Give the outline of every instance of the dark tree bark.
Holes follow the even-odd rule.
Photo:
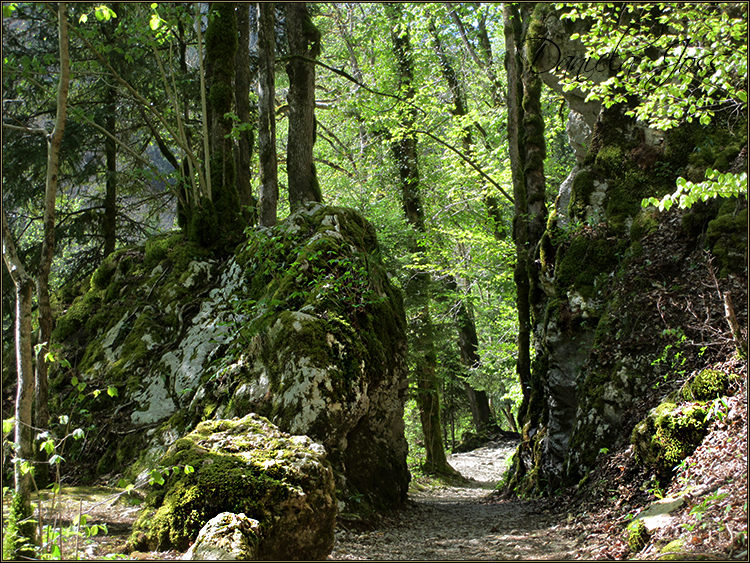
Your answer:
[[[516,6],[505,2],[503,9],[506,56],[505,61],[508,80],[508,148],[511,166],[515,207],[514,215],[513,236],[516,247],[516,263],[514,273],[517,294],[516,303],[518,318],[518,354],[516,364],[516,371],[522,388],[523,400],[518,414],[520,423],[530,400],[531,391],[530,340],[529,283],[526,267],[528,238],[526,218],[528,214],[525,185],[524,166],[522,159],[523,148],[521,100],[523,96],[521,47],[523,43],[520,14]]]
[[[215,2],[211,4],[209,22],[205,37],[206,55],[206,74],[210,79],[208,98],[210,110],[210,155],[211,199],[216,215],[216,220],[219,230],[224,237],[233,238],[240,234],[244,226],[242,221],[239,196],[236,185],[233,143],[230,135],[233,124],[231,118],[226,116],[233,110],[234,96],[235,57],[238,46],[238,37],[236,11],[236,3]]]
[[[249,45],[250,41],[250,3],[240,2],[237,7],[237,20],[239,36],[239,42],[235,64],[236,68],[235,93],[237,114],[240,124],[249,124],[251,120],[250,100],[249,100],[251,77]],[[236,155],[236,185],[239,197],[244,222],[250,224],[253,220],[255,204],[251,187],[251,167],[252,149],[254,142],[252,129],[246,128],[240,132],[238,142]]]
[[[110,135],[104,137],[106,173],[104,209],[102,221],[102,231],[104,242],[103,256],[105,257],[114,252],[116,245],[117,225],[117,145],[115,141],[117,121],[117,88],[113,85],[107,88],[105,95],[105,102],[104,106],[105,116],[101,121],[101,125]],[[114,33],[117,23],[117,18],[101,24],[101,29],[105,40],[111,48],[109,55],[111,63],[115,68],[119,68],[122,58],[117,49],[117,43]],[[116,2],[111,5],[113,10],[119,16],[121,15],[120,2]]]
[[[258,209],[259,226],[270,227],[276,224],[279,192],[278,188],[276,144],[275,97],[275,36],[274,32],[275,18],[275,5],[271,2],[258,3],[258,48],[259,68],[258,91],[258,130],[260,179]]]
[[[313,147],[315,140],[315,64],[304,59],[315,59],[320,51],[320,32],[314,25],[308,12],[306,2],[285,3],[285,10],[287,33],[289,43],[290,59],[285,68],[289,77],[289,89],[287,97],[289,108],[289,129],[287,151],[287,166],[290,209],[293,212],[306,202],[314,201],[321,202],[322,198],[313,160]]]
[[[440,399],[433,325],[430,313],[430,287],[432,283],[430,273],[418,269],[404,286],[407,306],[416,312],[412,322],[412,334],[410,342],[415,358],[414,376],[417,386],[417,400],[424,437],[426,456],[425,468],[428,472],[451,474],[457,473],[448,463],[443,442],[440,408]],[[402,108],[400,120],[403,132],[392,144],[392,151],[399,173],[403,207],[407,221],[415,233],[424,233],[426,229],[420,191],[420,181],[416,137],[412,131],[414,127],[414,108],[410,106]],[[412,54],[408,29],[403,26],[400,4],[389,4],[388,13],[393,25],[391,37],[400,85],[400,95],[407,99],[414,97]],[[410,240],[409,249],[418,265],[425,261],[414,235]]]
[[[116,244],[117,194],[117,149],[116,142],[110,137],[105,137],[105,154],[107,171],[104,206],[103,226],[104,244],[104,258],[115,251]],[[115,88],[109,88],[107,92],[105,110],[107,114],[104,126],[112,135],[116,137],[116,104],[117,94]]]

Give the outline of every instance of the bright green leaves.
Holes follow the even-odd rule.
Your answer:
[[[689,208],[698,201],[704,201],[716,197],[732,197],[747,193],[747,174],[744,172],[740,174],[724,173],[709,169],[705,172],[707,180],[696,184],[681,177],[677,179],[677,189],[674,193],[666,195],[660,200],[654,197],[647,198],[642,201],[642,206],[647,207],[651,205],[657,206],[660,210],[669,210],[674,205],[683,208]]]
[[[747,75],[747,19],[741,10],[704,4],[623,4],[619,5],[591,4],[574,8],[558,3],[555,9],[567,11],[560,18],[575,21],[580,18],[586,18],[593,23],[588,33],[574,34],[571,40],[579,40],[587,47],[585,69],[603,62],[613,76],[595,85],[590,72],[575,73],[559,69],[566,90],[579,88],[587,92],[589,100],[602,100],[606,108],[633,95],[639,98],[639,104],[629,110],[628,114],[653,127],[665,130],[696,118],[703,125],[709,125],[718,107],[741,111],[747,102],[744,80]]]
[[[105,22],[117,17],[117,15],[112,9],[105,5],[99,5],[94,8],[94,15],[96,19],[101,22]],[[79,23],[84,24],[88,22],[89,14],[85,13],[79,16]]]
[[[18,3],[12,2],[10,3],[3,3],[2,9],[3,11],[3,17],[7,18],[12,16],[13,12],[16,10]]]

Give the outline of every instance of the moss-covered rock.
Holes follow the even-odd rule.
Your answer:
[[[186,549],[206,523],[222,512],[241,513],[258,521],[258,559],[324,559],[333,548],[336,507],[334,476],[323,447],[304,436],[294,436],[281,432],[265,418],[250,414],[240,419],[208,421],[200,424],[193,432],[175,442],[161,460],[160,466],[171,470],[163,486],[157,486],[147,498],[146,507],[136,521],[130,541],[131,546],[138,549]]]
[[[649,535],[645,525],[642,520],[635,520],[626,527],[626,541],[629,548],[632,553],[636,553],[643,549],[649,540]]]
[[[721,370],[706,368],[697,373],[693,378],[684,384],[679,393],[681,399],[687,401],[709,401],[720,397],[726,395],[730,384],[736,377]]]
[[[708,427],[707,415],[708,410],[705,404],[697,403],[681,403],[665,402],[650,411],[646,419],[635,426],[631,439],[637,459],[640,463],[668,475],[676,465],[690,454],[699,446],[705,435]]]
[[[388,280],[373,227],[354,211],[315,204],[305,207],[272,229],[259,229],[223,264],[182,234],[170,234],[113,254],[96,273],[90,290],[77,298],[59,321],[56,337],[70,344],[66,352],[79,380],[100,388],[117,387],[117,399],[103,392],[95,402],[88,396],[81,405],[109,438],[90,460],[102,474],[127,468],[132,478],[151,468],[174,440],[204,419],[240,417],[254,411],[268,417],[284,431],[309,435],[326,446],[345,500],[354,497],[364,500],[359,506],[392,507],[404,502],[409,482],[403,421],[407,373],[405,319],[401,296]],[[62,398],[72,374],[64,373],[56,381]]]
[[[748,240],[748,215],[747,200],[741,201],[732,198],[725,201],[721,207],[718,216],[709,222],[706,234],[706,240],[716,259],[719,277],[725,277],[731,273],[741,273],[745,271]]]

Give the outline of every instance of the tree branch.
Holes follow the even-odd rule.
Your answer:
[[[421,130],[415,130],[416,133],[424,134],[455,153],[480,174],[485,179],[498,189],[504,197],[514,204],[514,199],[507,193],[505,189],[501,186],[481,169],[476,163],[450,144],[446,142],[429,132]]]

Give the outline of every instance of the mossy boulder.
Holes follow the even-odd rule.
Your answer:
[[[705,436],[709,423],[707,419],[708,409],[704,403],[681,403],[665,402],[649,412],[648,416],[633,428],[631,440],[637,460],[643,465],[654,469],[664,474],[670,474],[674,466],[691,454],[700,444]]]
[[[391,508],[405,501],[409,478],[403,416],[407,377],[405,317],[401,295],[388,279],[373,227],[353,210],[310,204],[271,229],[255,229],[225,262],[178,232],[114,253],[92,277],[90,288],[75,299],[58,321],[57,340],[67,343],[65,356],[77,370],[59,374],[55,391],[64,406],[75,398],[69,392],[72,374],[93,389],[117,388],[117,398],[101,392],[76,405],[91,414],[81,423],[98,425],[104,446],[87,460],[102,474],[127,470],[131,478],[149,470],[177,438],[205,419],[240,417],[252,412],[265,416],[285,432],[308,435],[325,446],[336,474],[342,502],[360,498],[359,506]]]
[[[208,521],[222,513],[242,514],[258,523],[252,530],[257,539],[257,559],[324,559],[333,547],[336,509],[334,473],[326,459],[325,449],[305,436],[293,436],[282,432],[267,420],[254,413],[240,419],[207,421],[199,424],[195,430],[172,444],[159,465],[171,470],[163,485],[155,487],[146,500],[146,506],[136,522],[130,540],[131,546],[138,549],[172,549],[185,550]]]
[[[731,382],[737,377],[721,370],[707,368],[700,371],[682,387],[679,394],[681,399],[688,401],[709,401],[720,397],[726,395]]]

